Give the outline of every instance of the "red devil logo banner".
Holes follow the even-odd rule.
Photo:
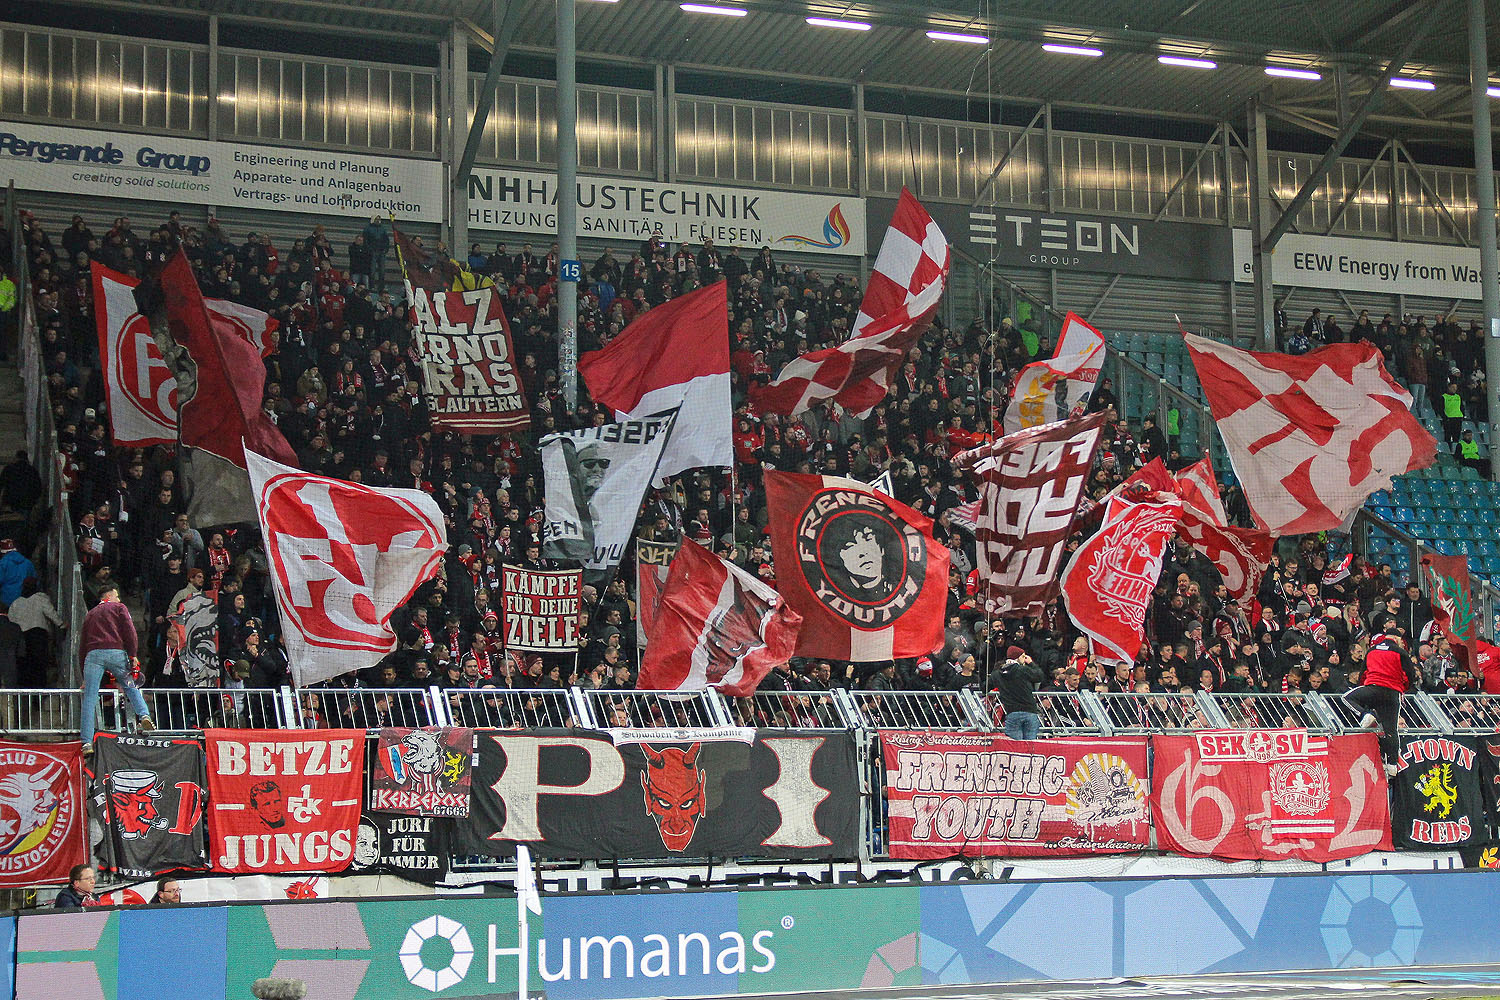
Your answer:
[[[212,867],[229,873],[273,873],[344,870],[352,858],[363,790],[365,737],[363,730],[294,730],[205,730],[211,808],[209,826]]]
[[[659,730],[660,739],[615,743],[608,734],[575,730],[518,732],[481,731],[469,821],[458,821],[456,852],[509,856],[518,842],[530,845],[540,856],[595,859],[684,857],[849,858],[858,852],[859,796],[853,737],[848,733],[760,732],[745,730],[693,731],[702,738],[683,741],[679,732]]]
[[[1096,656],[1119,662],[1133,662],[1142,641],[1145,617],[1162,564],[1166,544],[1175,532],[1182,513],[1182,502],[1172,497],[1138,505],[1116,497],[1110,501],[1100,529],[1077,550],[1063,574],[1062,588],[1071,620],[1087,635]]]
[[[0,741],[0,889],[66,883],[71,866],[88,861],[82,793],[81,743],[37,744]]]
[[[1318,736],[1299,729],[1237,731],[1201,731],[1188,736],[1153,736],[1152,805],[1159,847],[1179,853],[1237,859],[1298,859],[1319,863],[1392,848],[1386,781],[1375,735]]]
[[[925,655],[942,646],[950,552],[933,539],[931,520],[857,480],[767,471],[765,481],[779,592],[805,622],[796,645],[796,655],[864,662]]]
[[[195,739],[121,736],[100,732],[88,770],[91,812],[98,820],[102,839],[94,849],[102,867],[126,877],[147,879],[165,872],[206,868],[204,817],[206,796],[204,747]]]

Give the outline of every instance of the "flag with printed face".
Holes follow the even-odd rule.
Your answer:
[[[1098,413],[1009,433],[1000,440],[959,454],[954,461],[955,468],[980,482],[980,508],[975,527],[977,566],[987,613],[1010,616],[1038,615],[1059,590],[1058,570],[1101,438],[1106,415]]]
[[[394,610],[407,602],[418,587],[438,573],[447,546],[443,513],[431,495],[415,490],[379,488],[301,472],[247,451],[262,530],[293,678],[300,687],[375,664],[398,645],[390,620]]]
[[[663,452],[673,434],[678,412],[674,410],[643,418],[547,436],[540,441],[545,485],[545,517],[541,533],[543,558],[578,561],[583,567],[585,583],[600,587],[607,584],[621,560],[635,524],[648,485],[656,475]]]
[[[1098,378],[1106,354],[1105,343],[1101,334],[1075,313],[1068,312],[1053,358],[1028,364],[1018,375],[1011,401],[1004,415],[1004,431],[1009,434],[1028,428],[1055,422],[1082,411]]]
[[[1151,503],[1132,503],[1120,497],[1110,500],[1100,529],[1076,550],[1062,576],[1062,588],[1070,618],[1089,639],[1092,652],[1104,661],[1133,662],[1143,638],[1145,618],[1160,571],[1166,546],[1181,519],[1182,501],[1174,496],[1163,496]]]
[[[1300,356],[1244,351],[1190,333],[1184,337],[1198,377],[1258,527],[1275,535],[1298,534],[1338,528],[1372,493],[1390,486],[1394,476],[1430,466],[1436,457],[1436,442],[1411,413],[1412,396],[1385,371],[1379,351],[1368,342],[1330,345]]]
[[[160,275],[160,292],[166,315],[168,348],[162,351],[178,380],[181,459],[188,490],[188,513],[196,525],[254,522],[256,515],[246,464],[247,449],[291,466],[297,457],[276,425],[262,408],[265,380],[260,348],[250,341],[242,324],[211,309],[202,295],[186,255],[180,251],[170,259]]]
[[[678,407],[682,432],[668,440],[657,475],[663,478],[697,467],[733,467],[727,289],[727,282],[716,282],[644,312],[604,348],[581,356],[578,369],[595,401],[610,408],[618,420],[642,418]]]
[[[795,654],[858,662],[880,661],[928,654],[942,645],[950,559],[950,550],[933,539],[931,519],[853,479],[766,471],[765,483],[778,588],[788,604],[805,619]]]
[[[794,416],[830,400],[863,417],[887,395],[890,378],[930,324],[946,285],[952,253],[946,237],[915,197],[904,187],[879,252],[849,340],[835,347],[811,352],[789,362],[773,383],[752,389],[752,401],[762,411]]]
[[[648,636],[637,687],[650,690],[702,690],[711,686],[732,697],[749,697],[774,666],[788,662],[795,649],[803,617],[789,607],[780,594],[757,578],[690,541],[681,546],[670,567],[667,581]]]

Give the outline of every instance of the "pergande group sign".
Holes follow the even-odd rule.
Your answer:
[[[18,189],[101,197],[119,197],[187,204],[352,216],[390,215],[429,222],[442,220],[442,166],[435,161],[208,141],[204,139],[79,129],[47,125],[0,122],[0,185],[13,180]]]

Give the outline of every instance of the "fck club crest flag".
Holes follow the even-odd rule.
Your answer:
[[[931,519],[853,479],[768,471],[765,478],[777,587],[789,606],[805,620],[796,647],[796,655],[865,662],[926,655],[942,645],[950,551],[933,539]]]
[[[123,736],[100,732],[86,775],[89,779],[91,814],[97,819],[102,837],[94,849],[101,866],[127,878],[148,879],[166,872],[207,869],[204,832],[206,792],[204,747],[195,739]]]
[[[1162,496],[1156,503],[1133,503],[1119,498],[1111,499],[1099,531],[1077,549],[1063,574],[1062,589],[1070,618],[1089,638],[1092,651],[1102,659],[1132,663],[1143,638],[1145,617],[1162,563],[1167,541],[1173,536],[1182,515],[1182,503],[1178,498]]]
[[[389,623],[395,609],[405,603],[422,583],[436,575],[447,546],[442,512],[430,495],[413,490],[377,488],[297,471],[247,450],[246,454],[294,679],[299,687],[372,665],[396,647],[397,639]]]
[[[148,320],[138,312],[134,292],[140,281],[95,263],[90,267],[105,396],[115,443],[123,448],[176,443],[178,430],[177,383],[154,338]]]

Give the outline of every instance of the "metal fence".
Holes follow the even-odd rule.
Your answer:
[[[710,691],[684,693],[664,691],[617,690],[588,690],[582,692],[590,713],[588,718],[599,728],[705,728],[726,727],[733,724],[729,711],[717,693]]]
[[[588,708],[577,689],[503,689],[490,687],[484,689],[436,691],[440,710],[445,716],[447,724],[480,728],[541,728],[590,727],[591,723]]]
[[[82,575],[72,534],[69,500],[63,469],[64,458],[56,434],[31,289],[25,238],[22,233],[20,210],[12,181],[5,191],[5,223],[12,235],[13,257],[7,263],[17,285],[18,341],[17,346],[18,370],[23,390],[22,410],[27,448],[42,480],[43,497],[37,510],[19,513],[28,519],[16,538],[23,553],[39,561],[40,580],[67,626],[56,638],[59,687],[79,686],[78,652],[83,615],[86,611]]]

